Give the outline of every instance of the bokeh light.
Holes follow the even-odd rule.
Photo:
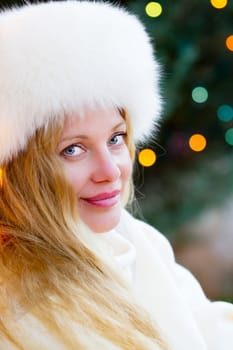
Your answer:
[[[197,103],[203,103],[207,101],[208,97],[208,92],[206,88],[199,86],[195,88],[192,91],[192,99]]]
[[[227,6],[228,2],[227,0],[210,0],[211,5],[217,9],[221,9]]]
[[[150,2],[146,5],[145,10],[146,14],[150,17],[154,17],[153,18],[160,16],[162,12],[162,7],[160,3],[156,2]]]
[[[141,165],[145,167],[149,167],[153,165],[156,161],[157,157],[155,153],[152,149],[147,148],[140,151],[138,155],[138,160]]]
[[[219,119],[220,120],[224,122],[228,122],[232,120],[233,118],[233,108],[231,106],[227,105],[222,105],[218,108],[217,113],[217,115]]]
[[[227,130],[225,134],[225,139],[226,143],[232,146],[233,146],[233,128],[231,128]]]
[[[196,152],[200,152],[204,150],[206,148],[207,142],[205,137],[201,134],[193,134],[189,139],[189,145],[192,150]]]
[[[231,51],[233,51],[233,35],[231,35],[227,37],[226,40],[226,47]]]

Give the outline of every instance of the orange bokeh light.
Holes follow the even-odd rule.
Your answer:
[[[191,136],[189,140],[189,145],[192,150],[196,152],[200,152],[204,150],[206,147],[207,143],[206,139],[203,135],[199,134],[195,134]]]
[[[226,40],[226,47],[231,51],[233,51],[233,35],[231,35],[227,37]]]

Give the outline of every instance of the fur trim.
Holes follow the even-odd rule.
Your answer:
[[[150,40],[144,28],[137,18],[121,8],[105,3],[73,0],[30,5],[5,11],[0,14],[0,165],[8,161],[27,145],[28,139],[34,134],[36,129],[47,124],[51,117],[59,116],[76,111],[80,111],[87,106],[99,105],[108,107],[113,105],[126,109],[132,123],[135,142],[140,141],[151,132],[153,125],[158,120],[161,110],[161,102],[158,85],[159,81],[159,65],[154,59]]]

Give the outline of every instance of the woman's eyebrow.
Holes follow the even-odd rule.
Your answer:
[[[121,126],[126,126],[126,122],[124,121],[122,121],[116,125],[112,128],[112,132],[113,131],[120,127]]]
[[[88,136],[80,134],[78,135],[74,135],[65,137],[60,140],[59,143],[61,143],[65,141],[68,141],[74,139],[80,139],[78,138],[83,139],[87,139],[88,137]]]

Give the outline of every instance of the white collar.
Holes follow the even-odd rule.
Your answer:
[[[107,251],[107,255],[109,259],[114,259],[120,269],[129,282],[133,282],[134,273],[136,258],[136,250],[133,244],[116,231],[112,230],[105,233],[100,234],[92,233],[95,237],[95,241],[102,243]]]

